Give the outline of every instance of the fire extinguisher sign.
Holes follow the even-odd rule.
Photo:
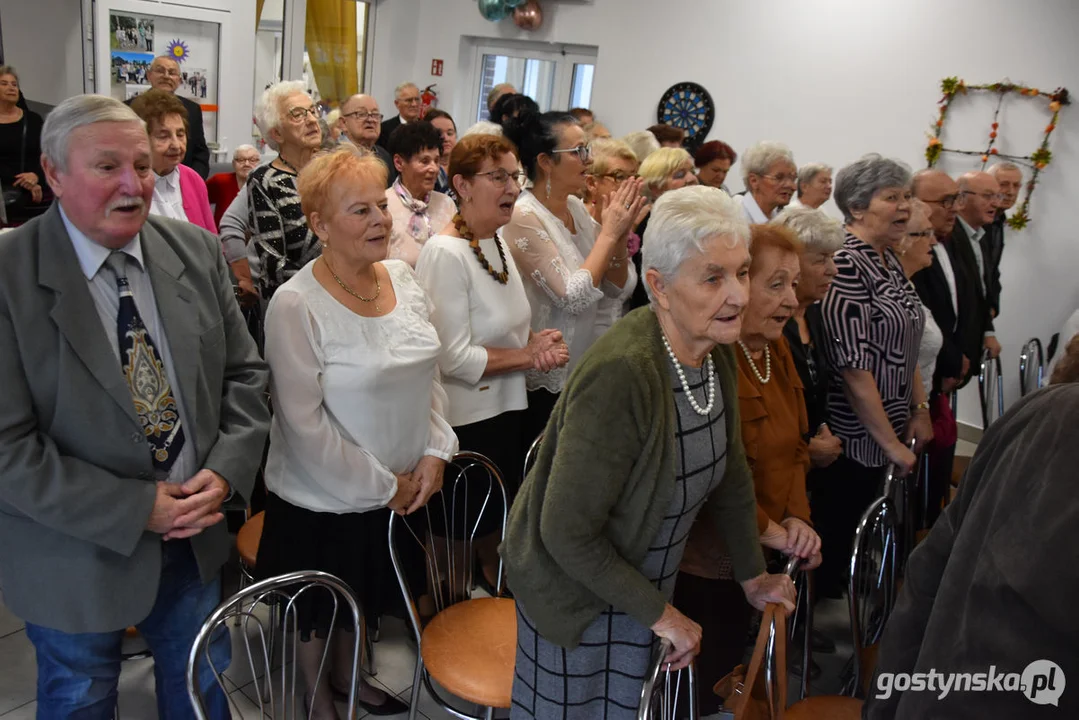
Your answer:
[[[431,76],[443,76],[443,59],[433,59],[431,67]]]

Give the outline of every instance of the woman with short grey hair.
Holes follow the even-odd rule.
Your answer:
[[[748,295],[748,227],[737,204],[716,188],[692,187],[666,192],[656,203],[643,247],[650,307],[634,310],[592,345],[567,383],[551,417],[535,463],[512,509],[501,551],[517,604],[518,640],[511,718],[564,718],[572,707],[575,717],[635,718],[653,647],[662,637],[674,645],[667,659],[675,669],[686,666],[699,649],[700,627],[670,603],[689,528],[702,506],[726,544],[736,577],[749,602],[759,609],[774,601],[793,609],[793,586],[787,576],[767,574],[758,534],[754,490],[741,439],[736,362],[731,346],[738,338]]]
[[[893,463],[901,475],[911,471],[916,459],[906,443],[914,437],[917,450],[933,437],[927,399],[916,361],[926,319],[918,296],[906,278],[894,248],[905,239],[912,210],[911,173],[906,165],[873,153],[845,167],[837,174],[835,200],[845,219],[847,234],[844,245],[835,255],[837,274],[823,302],[822,313],[832,376],[828,399],[831,428],[843,444],[845,454],[823,470],[813,494],[813,516],[821,535],[825,560],[818,572],[818,586],[825,596],[836,596],[846,584],[845,559],[859,516],[879,493],[885,465]]]
[[[822,163],[809,163],[799,169],[797,177],[797,196],[791,200],[789,207],[796,207],[803,206],[814,209],[820,208],[831,197],[833,185],[833,167]]]
[[[745,194],[737,196],[747,220],[752,224],[762,224],[775,217],[791,200],[797,188],[797,170],[791,150],[785,145],[775,142],[761,142],[747,149],[742,157],[743,180],[746,190]]]

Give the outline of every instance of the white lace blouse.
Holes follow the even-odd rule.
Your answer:
[[[384,507],[397,492],[396,473],[410,472],[425,454],[448,460],[458,449],[457,438],[445,418],[446,397],[436,369],[441,345],[429,318],[431,307],[414,274],[404,262],[389,260],[383,263],[392,281],[397,305],[386,315],[370,319],[356,314],[334,299],[312,275],[313,260],[277,290],[267,309],[265,355],[271,371],[270,384],[274,407],[265,477],[268,489],[292,504],[314,511],[339,513],[361,512]]]
[[[600,303],[605,297],[617,300],[634,289],[628,281],[623,289],[605,280],[600,289],[594,286],[590,272],[580,266],[595,243],[600,228],[579,198],[570,197],[568,206],[578,233],[575,240],[566,226],[539,202],[531,192],[525,191],[518,198],[511,221],[502,231],[525,284],[525,289],[532,311],[531,329],[536,332],[549,328],[560,330],[569,349],[570,359],[566,366],[544,374],[532,369],[525,374],[529,391],[542,388],[554,393],[560,393],[569,374],[596,337]]]

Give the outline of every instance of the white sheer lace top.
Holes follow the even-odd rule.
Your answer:
[[[605,297],[620,298],[625,289],[604,280],[600,289],[593,285],[591,274],[581,265],[594,244],[600,228],[577,197],[569,197],[569,209],[577,232],[576,236],[529,191],[524,191],[517,201],[512,219],[502,232],[524,282],[532,313],[531,328],[535,331],[551,328],[561,330],[570,352],[570,360],[567,366],[545,373],[529,371],[525,374],[528,390],[542,388],[554,393],[560,393],[568,375],[596,337],[596,325],[600,301]]]

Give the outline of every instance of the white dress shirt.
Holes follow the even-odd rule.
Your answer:
[[[446,395],[436,369],[441,347],[436,330],[430,321],[430,304],[410,267],[399,261],[384,261],[396,298],[396,306],[385,316],[365,318],[344,307],[318,281],[312,272],[316,258],[276,290],[266,313],[265,357],[270,367],[274,410],[265,475],[267,488],[290,503],[314,511],[338,513],[362,512],[384,507],[397,494],[397,473],[411,472],[423,456],[430,455],[448,460],[458,449],[457,437],[445,419]]]
[[[163,176],[155,176],[155,185],[150,212],[156,215],[187,222],[188,218],[184,210],[180,184],[180,178],[179,165],[170,173]]]
[[[119,250],[129,256],[126,266],[128,283],[134,297],[136,308],[163,365],[179,412],[186,439],[179,455],[171,467],[167,478],[169,482],[184,483],[197,472],[196,433],[189,420],[172,357],[168,338],[160,318],[152,284],[145,263],[139,235]],[[115,277],[105,264],[112,251],[88,238],[72,224],[61,207],[60,214],[73,246],[103,328],[117,363],[117,382],[123,384],[122,363],[117,332],[118,328],[119,292]]]
[[[504,242],[494,238],[480,240],[480,249],[491,267],[497,272],[503,270],[496,243],[501,242],[506,261],[507,283],[503,286],[483,268],[466,240],[445,235],[435,235],[423,246],[417,265],[417,273],[434,306],[431,317],[442,344],[439,365],[449,402],[448,421],[455,427],[485,420],[509,411],[527,409],[525,370],[484,377],[488,360],[487,348],[521,349],[527,345],[530,330],[531,310],[520,274]]]
[[[749,191],[741,195],[735,196],[735,198],[741,205],[746,218],[750,224],[764,224],[777,215],[783,209],[778,207],[773,209],[771,215],[766,216],[755,200],[755,199]]]
[[[957,326],[959,314],[958,306],[956,280],[954,270],[948,252],[944,245],[938,243],[931,247],[940,264],[949,289],[954,315],[956,321],[953,325],[952,329],[953,333]]]
[[[978,275],[977,280],[982,293],[985,294],[984,271],[984,259],[980,242],[985,233],[984,226],[974,230],[961,216],[957,216],[957,221],[961,223],[963,228],[969,239],[975,257],[978,270]]]

